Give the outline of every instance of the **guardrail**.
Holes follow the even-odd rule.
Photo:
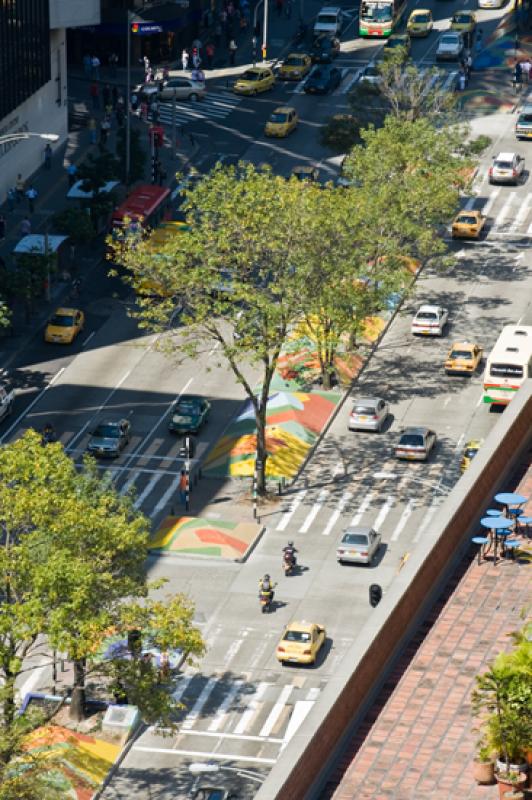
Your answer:
[[[350,736],[363,719],[393,668],[395,663],[434,604],[469,544],[483,509],[487,507],[495,494],[504,484],[532,443],[532,380],[527,380],[500,418],[470,467],[458,482],[442,506],[425,537],[416,547],[364,627],[302,727],[288,744],[256,796],[256,800],[317,800],[330,769]]]

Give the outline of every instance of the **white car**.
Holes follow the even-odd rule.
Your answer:
[[[489,184],[500,183],[518,185],[524,171],[525,163],[525,159],[516,153],[506,152],[502,152],[493,158],[493,163],[489,170]]]
[[[314,24],[313,32],[315,36],[322,34],[326,34],[330,36],[338,36],[341,31],[343,19],[343,13],[340,7],[323,7],[318,14]]]
[[[411,326],[411,333],[415,335],[443,336],[445,326],[448,320],[448,310],[442,307],[434,305],[422,305],[417,312],[412,321]]]
[[[338,563],[356,563],[371,564],[375,558],[381,545],[381,535],[371,528],[367,527],[358,526],[347,528],[337,546],[336,556]]]
[[[373,85],[378,85],[382,83],[382,75],[379,70],[375,63],[370,63],[360,71],[358,82]]]
[[[382,398],[376,397],[362,397],[355,401],[355,402],[348,421],[348,429],[352,431],[359,430],[381,431],[389,413],[389,406]]]
[[[436,52],[436,61],[451,60],[458,60],[463,54],[465,47],[463,36],[460,32],[454,31],[446,31],[440,35]]]

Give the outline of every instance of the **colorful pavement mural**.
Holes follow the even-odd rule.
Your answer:
[[[120,752],[120,747],[89,735],[81,734],[60,726],[50,725],[35,731],[29,739],[29,749],[33,752],[47,755],[57,763],[57,769],[53,768],[52,773],[55,785],[71,793],[72,797],[78,800],[90,800],[105,778]]]
[[[266,463],[267,477],[277,478],[294,476],[342,397],[338,392],[315,391],[311,392],[275,392],[268,398],[267,411],[266,446],[269,457]],[[233,421],[209,455],[202,472],[210,477],[249,477],[253,476],[256,451],[255,416],[251,403],[247,402],[239,415]]]
[[[150,541],[150,550],[184,555],[216,557],[239,561],[244,559],[248,550],[254,543],[262,527],[254,523],[213,520],[202,518],[185,516],[181,517],[166,517]]]

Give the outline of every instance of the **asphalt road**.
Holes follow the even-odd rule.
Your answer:
[[[389,399],[392,414],[381,435],[350,433],[346,428],[351,399],[342,408],[306,470],[280,508],[263,517],[268,530],[247,563],[240,565],[170,558],[150,562],[150,577],[167,577],[170,589],[188,592],[194,600],[208,650],[199,670],[187,669],[176,687],[176,696],[185,703],[179,735],[165,738],[150,729],[136,742],[104,796],[108,798],[189,798],[193,787],[203,783],[233,785],[247,799],[303,721],[371,612],[368,602],[368,585],[376,581],[387,590],[405,557],[427,531],[447,493],[459,476],[459,458],[466,439],[484,437],[498,418],[481,404],[482,369],[471,380],[445,377],[441,364],[453,339],[475,339],[489,352],[503,324],[519,321],[532,325],[532,280],[529,247],[532,226],[528,173],[520,187],[489,187],[484,177],[493,151],[514,150],[526,155],[527,143],[516,143],[512,132],[515,117],[504,115],[478,121],[479,131],[491,135],[494,143],[481,165],[474,199],[463,201],[470,207],[483,207],[490,218],[486,236],[479,243],[450,246],[457,256],[456,266],[444,275],[424,270],[414,298],[399,312],[357,386],[355,394],[379,394]],[[17,436],[25,428],[53,421],[68,452],[79,459],[96,419],[126,415],[132,422],[133,442],[112,467],[119,490],[135,487],[138,507],[156,523],[174,504],[180,465],[177,440],[166,431],[171,404],[181,392],[198,392],[213,399],[213,413],[196,453],[199,460],[241,405],[242,392],[218,361],[216,350],[206,351],[198,361],[171,364],[154,348],[154,337],[142,335],[127,314],[130,295],[106,274],[107,266],[99,265],[83,289],[79,304],[87,310],[88,324],[82,339],[69,351],[43,344],[40,333],[12,367],[20,391],[13,420],[2,424],[4,441]],[[325,176],[336,172],[335,160],[317,143],[318,126],[330,114],[347,108],[347,93],[359,69],[383,45],[352,39],[355,14],[344,34],[344,51],[337,63],[346,71],[341,87],[329,98],[306,97],[295,84],[278,85],[271,94],[239,101],[224,118],[197,118],[190,127],[203,143],[196,164],[206,166],[219,152],[270,164],[283,175],[297,163],[317,163]],[[328,641],[315,668],[279,667],[273,653],[284,622],[302,618],[326,624]],[[351,522],[374,525],[383,535],[383,547],[373,568],[338,566],[334,555],[340,532]],[[438,432],[438,446],[427,465],[398,463],[391,454],[398,429],[406,424],[428,424]],[[413,339],[409,332],[410,318],[418,303],[439,302],[450,310],[450,325],[443,340]],[[295,105],[302,121],[298,131],[286,140],[271,142],[262,136],[262,127],[273,107],[287,103]],[[257,580],[266,570],[279,581],[274,614],[261,615],[257,600]],[[290,537],[300,550],[300,571],[289,578],[281,577],[280,549]],[[414,42],[413,57],[430,66],[437,36]],[[223,767],[223,772],[198,779],[187,768],[190,763],[209,761]],[[431,1],[438,27],[444,28],[455,6]],[[478,12],[486,32],[502,12]]]

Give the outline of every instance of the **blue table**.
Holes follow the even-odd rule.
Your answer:
[[[500,493],[495,496],[494,500],[507,508],[514,505],[518,506],[522,505],[527,502],[527,498],[521,495],[514,493],[507,492],[509,493]]]
[[[508,536],[511,531],[510,530],[514,525],[514,520],[501,516],[499,517],[489,516],[481,519],[480,522],[481,526],[489,530],[494,544],[494,565],[497,561],[497,551],[499,536],[503,539],[501,543],[502,551],[504,553],[504,537]]]

